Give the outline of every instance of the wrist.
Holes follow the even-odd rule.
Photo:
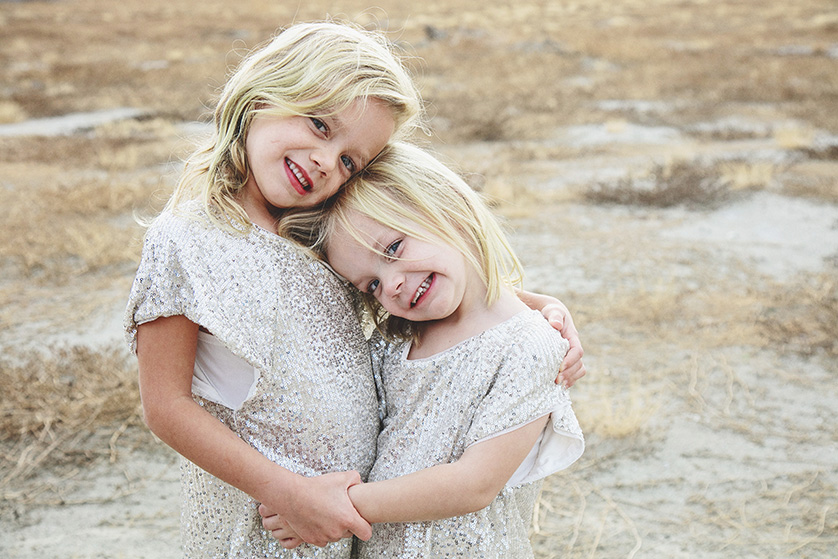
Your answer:
[[[303,499],[305,492],[304,486],[307,478],[292,472],[271,462],[271,465],[264,474],[262,480],[250,494],[257,501],[266,505],[274,512],[284,517],[289,510],[293,510]]]
[[[348,495],[351,502],[360,516],[370,524],[383,521],[378,518],[374,500],[370,499],[370,492],[372,488],[371,484],[363,483],[353,485],[348,488]]]

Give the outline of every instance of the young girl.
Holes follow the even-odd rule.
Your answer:
[[[347,488],[366,475],[373,461],[378,425],[376,392],[370,368],[368,347],[346,291],[331,273],[276,233],[275,222],[285,208],[310,207],[321,203],[378,154],[393,135],[410,129],[421,112],[420,99],[412,81],[381,36],[342,24],[316,23],[293,25],[244,60],[224,88],[214,113],[215,133],[190,159],[168,206],[149,228],[126,312],[126,336],[138,357],[140,390],[146,422],[154,433],[187,459],[182,462],[182,540],[185,557],[282,557],[286,553],[260,526],[257,505],[261,502],[282,513],[306,541],[319,545],[339,541],[322,550],[305,546],[293,556],[348,557],[351,545],[340,538],[349,533],[368,538],[370,529],[348,500]],[[571,380],[585,373],[583,368],[572,371]]]
[[[360,292],[379,328],[371,343],[383,423],[369,483],[349,487],[349,497],[363,518],[375,525],[371,540],[359,543],[362,558],[399,557],[533,557],[527,531],[539,485],[538,480],[573,463],[583,452],[584,441],[565,389],[552,382],[568,346],[561,336],[516,297],[510,278],[520,278],[520,266],[494,218],[476,194],[452,172],[420,148],[394,143],[335,199],[322,223],[314,248]],[[300,539],[264,506],[264,525],[289,548]],[[282,228],[303,231],[315,212],[288,217]]]
[[[370,527],[353,509],[345,491],[370,469],[378,427],[376,396],[365,339],[342,286],[329,273],[276,234],[275,221],[282,208],[307,207],[321,203],[380,152],[396,130],[408,129],[420,113],[420,100],[412,80],[380,36],[347,25],[320,23],[293,25],[243,61],[222,92],[214,114],[215,130],[207,145],[193,155],[166,209],[149,228],[126,315],[127,337],[138,356],[140,389],[146,421],[154,433],[186,458],[182,468],[182,540],[186,557],[265,557],[285,553],[261,528],[257,508],[259,501],[285,513],[291,523],[309,541],[322,546],[350,532],[366,538]],[[342,541],[323,551],[310,548],[309,556],[347,557],[351,546]],[[323,516],[321,503],[328,503],[331,513]]]

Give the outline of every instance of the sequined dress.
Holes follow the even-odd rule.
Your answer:
[[[182,315],[210,331],[228,350],[255,366],[257,379],[248,397],[236,411],[192,394],[202,406],[269,459],[297,473],[309,476],[335,471],[357,470],[365,477],[373,462],[379,423],[376,391],[370,367],[369,349],[345,288],[325,266],[308,257],[283,238],[254,225],[246,235],[238,235],[210,225],[196,203],[190,203],[176,213],[163,212],[147,231],[141,260],[130,295],[125,321],[126,338],[135,352],[137,325],[160,317]],[[181,534],[185,558],[222,558],[301,557],[345,558],[350,556],[352,541],[346,539],[322,549],[305,545],[287,552],[262,528],[256,501],[183,459],[181,468],[182,494]]]
[[[372,539],[359,545],[361,558],[457,558],[464,557],[509,559],[534,557],[527,534],[542,477],[571,465],[584,450],[584,440],[566,390],[553,383],[568,345],[537,311],[523,311],[500,324],[435,356],[408,361],[408,343],[388,343],[375,335],[371,341],[373,364],[381,398],[383,429],[378,439],[378,454],[368,481],[389,479],[434,465],[455,462],[469,445],[552,412],[552,419],[542,436],[537,457],[518,485],[505,487],[488,508],[462,516],[430,522],[375,524]]]

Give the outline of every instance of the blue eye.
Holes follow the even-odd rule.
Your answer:
[[[378,287],[380,283],[380,281],[376,279],[377,280],[373,280],[368,284],[367,288],[367,292],[371,294],[375,292]]]
[[[385,249],[384,254],[389,257],[393,257],[397,251],[402,241],[401,240],[397,240],[390,245]]]
[[[343,155],[341,157],[341,161],[346,168],[351,172],[355,172],[355,165],[351,158],[349,156]]]
[[[315,117],[310,117],[310,119],[314,126],[321,132],[326,133],[328,130],[328,128],[323,121]]]

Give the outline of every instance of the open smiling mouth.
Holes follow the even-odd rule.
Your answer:
[[[414,307],[432,284],[435,274],[432,273],[421,283],[416,292],[413,299],[410,304],[411,307]]]
[[[302,187],[306,191],[311,191],[311,186],[300,169],[296,165],[294,162],[286,158],[285,161],[288,167],[293,173]]]

